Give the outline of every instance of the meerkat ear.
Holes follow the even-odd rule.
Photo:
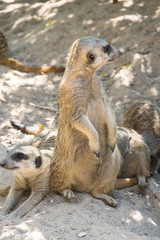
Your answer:
[[[35,160],[36,168],[39,168],[42,164],[42,160],[41,156],[37,157]]]
[[[93,63],[94,62],[96,57],[94,53],[91,51],[90,50],[87,54],[87,61],[88,59],[89,63]]]

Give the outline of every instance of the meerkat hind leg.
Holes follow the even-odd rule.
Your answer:
[[[68,199],[74,199],[74,195],[73,191],[69,189],[66,189],[62,191],[63,198],[64,197]]]
[[[99,199],[103,201],[110,206],[116,208],[117,206],[117,201],[115,199],[108,195],[103,193],[98,193],[92,192],[92,196],[95,198]]]
[[[138,185],[140,188],[144,188],[148,185],[147,184],[145,176],[140,176],[142,175],[138,176]]]

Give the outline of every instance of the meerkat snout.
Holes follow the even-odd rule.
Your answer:
[[[0,163],[1,168],[2,167],[5,167],[6,163],[4,161]]]
[[[107,53],[108,57],[108,62],[111,62],[118,58],[122,55],[122,52],[109,44],[107,46],[103,47],[104,54],[105,53]]]

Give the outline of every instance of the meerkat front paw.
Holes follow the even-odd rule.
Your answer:
[[[114,128],[110,128],[110,130],[108,132],[108,146],[109,146],[112,153],[113,153],[116,145],[117,134],[116,133],[117,129],[116,131],[116,127],[112,127]]]
[[[110,149],[113,154],[115,148],[115,144],[112,146],[110,146]]]
[[[62,195],[66,198],[72,200],[70,199],[74,199],[74,195],[73,191],[69,189],[65,189],[64,191],[63,189]]]
[[[99,146],[99,138],[98,133],[96,133],[94,138],[90,139],[89,142],[89,146],[92,152],[98,157],[100,157]]]
[[[100,152],[99,151],[97,152],[93,151],[95,152],[93,152],[96,156],[97,157],[99,158],[100,156]]]
[[[112,153],[113,153],[116,145],[116,134],[115,136],[109,137],[108,138],[108,144]]]

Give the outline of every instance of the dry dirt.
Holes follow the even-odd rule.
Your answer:
[[[105,39],[121,50],[123,54],[122,58],[116,62],[103,67],[97,74],[98,78],[102,80],[105,89],[115,110],[118,124],[120,124],[125,110],[131,103],[138,99],[149,99],[160,107],[160,88],[160,0],[131,0],[121,1],[117,4],[112,4],[112,0],[67,0],[56,1],[14,0],[0,0],[0,28],[7,37],[11,56],[31,65],[54,64],[65,64],[68,50],[74,40],[80,37],[89,35]],[[70,202],[66,201],[60,196],[53,193],[49,195],[29,213],[22,218],[22,222],[16,225],[8,225],[4,222],[0,222],[0,240],[57,240],[76,240],[81,238],[89,240],[113,240],[120,239],[152,240],[160,239],[160,183],[160,178],[158,174],[154,178],[150,179],[148,188],[144,196],[140,195],[136,186],[132,188],[113,192],[114,197],[118,200],[118,208],[114,209],[84,193],[76,193],[74,201]],[[59,83],[62,75],[53,73],[41,75],[27,74],[12,70],[4,66],[0,66],[0,130],[1,152],[0,157],[4,158],[5,149],[29,137],[12,128],[9,121],[14,119],[29,125],[38,125],[42,124],[47,127],[57,127],[57,117],[54,112],[42,109],[36,106],[45,106],[58,109],[57,95]],[[0,169],[0,186],[8,185],[12,180],[10,173]],[[5,198],[0,197],[0,206],[2,206]]]

